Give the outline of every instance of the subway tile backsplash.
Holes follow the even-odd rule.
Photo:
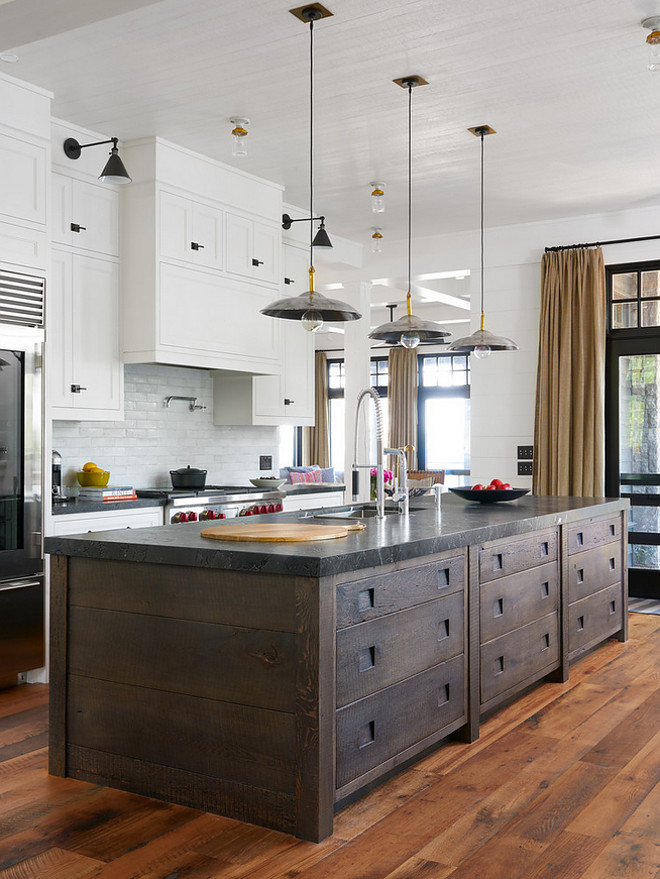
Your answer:
[[[125,420],[115,422],[82,422],[57,420],[53,422],[52,446],[62,454],[64,483],[67,491],[77,487],[75,472],[88,460],[111,471],[111,485],[129,484],[135,487],[171,487],[169,471],[186,465],[208,469],[208,484],[248,484],[248,479],[259,474],[259,455],[273,455],[274,472],[278,472],[278,427],[221,427],[213,424],[213,391],[211,373],[206,370],[150,364],[125,365]],[[174,400],[168,409],[164,401],[170,395],[196,398],[208,408],[191,412],[187,401]]]

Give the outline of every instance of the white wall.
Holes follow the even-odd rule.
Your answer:
[[[77,486],[75,473],[85,462],[90,460],[111,471],[111,483],[132,485],[137,488],[171,486],[169,470],[188,465],[208,469],[207,484],[248,484],[248,478],[259,475],[259,455],[273,455],[273,470],[278,473],[278,427],[221,427],[213,425],[213,398],[212,379],[209,371],[151,364],[135,364],[125,366],[125,420],[114,422],[53,421],[52,447],[59,451],[63,459],[63,479],[68,490]],[[170,395],[191,396],[206,404],[207,410],[191,412],[186,401],[173,401],[168,409],[163,400]]]
[[[520,351],[494,353],[482,362],[472,357],[472,429],[471,433],[472,481],[488,481],[496,475],[519,486],[531,485],[531,477],[517,477],[517,445],[533,443],[541,272],[540,264],[545,246],[569,244],[660,234],[660,207],[562,219],[538,223],[487,229],[485,240],[485,295],[486,329],[516,340]],[[469,268],[471,272],[472,318],[470,333],[479,327],[479,229],[472,232],[415,239],[413,250],[413,274]],[[660,258],[660,240],[603,246],[606,265]],[[394,242],[389,254],[365,254],[366,264],[360,272],[360,280],[388,276],[401,271],[399,246]]]

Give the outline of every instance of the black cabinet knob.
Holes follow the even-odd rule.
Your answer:
[[[71,384],[71,392],[74,393],[80,393],[81,391],[85,391],[88,389],[85,387],[83,387],[78,384]]]
[[[191,242],[191,249],[197,251],[203,249],[204,249],[204,245],[202,245],[196,242]]]
[[[295,282],[295,280],[291,278],[285,277],[284,279],[284,283],[287,285],[294,284]]]
[[[290,405],[294,403],[295,403],[295,401],[288,398],[285,398],[284,401],[284,405]]]
[[[263,261],[261,261],[255,258],[252,258],[252,265],[256,267],[264,264]]]
[[[75,232],[86,231],[86,227],[83,226],[79,224],[71,222],[70,227],[71,231]]]

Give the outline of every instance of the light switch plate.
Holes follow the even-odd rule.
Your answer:
[[[533,475],[533,461],[523,461],[518,461],[517,468],[517,475]]]
[[[533,445],[518,445],[517,449],[518,455],[517,454],[518,460],[533,460]]]

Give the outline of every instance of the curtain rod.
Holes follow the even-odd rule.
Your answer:
[[[545,252],[555,252],[572,249],[576,249],[594,247],[633,242],[652,240],[660,239],[660,235],[649,235],[651,236],[624,238],[599,242],[594,242],[578,244],[549,247],[545,247]]]

